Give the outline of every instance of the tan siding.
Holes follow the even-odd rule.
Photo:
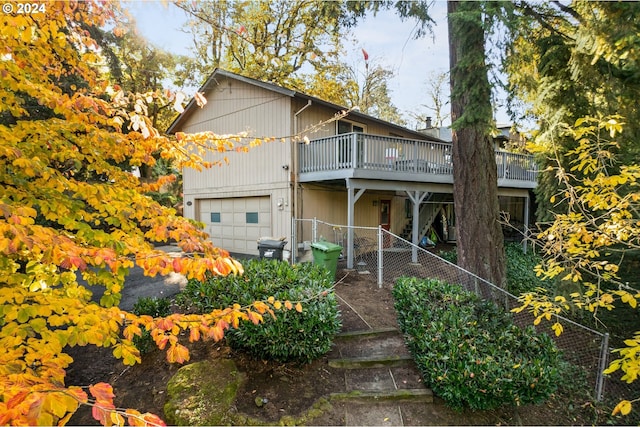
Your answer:
[[[252,137],[274,137],[289,136],[291,127],[290,110],[291,98],[280,94],[238,81],[222,79],[217,87],[208,93],[208,102],[204,108],[194,111],[180,131],[195,132],[211,131],[217,134],[235,134],[246,131]],[[290,142],[282,143],[278,141],[251,148],[248,153],[229,152],[222,154],[208,155],[207,160],[222,160],[225,155],[229,164],[200,172],[186,170],[184,179],[185,185],[185,193],[209,191],[215,189],[234,187],[251,187],[255,185],[280,185],[288,183],[288,174],[281,166],[291,164]]]
[[[332,224],[347,225],[347,189],[335,190],[320,189],[308,186],[303,189],[303,213],[302,218],[310,219],[315,218]],[[392,227],[391,232],[398,234],[401,230],[394,228],[399,226],[395,218],[404,218],[404,198],[396,196],[390,193],[368,191],[363,194],[355,204],[354,213],[354,226],[375,227],[379,225],[380,214],[379,210],[380,200],[392,200],[392,207],[391,215]]]
[[[298,131],[309,137],[311,140],[336,135],[336,123],[333,121],[322,126],[318,127],[318,124],[332,118],[339,110],[330,109],[312,104],[312,106],[304,110],[298,117],[297,123]],[[375,121],[357,118],[347,115],[344,119],[364,126],[366,133],[385,136],[396,136],[410,138],[417,138],[414,134],[395,129],[392,129]],[[295,110],[302,108],[305,104],[297,101]],[[302,132],[306,130],[310,130],[307,132]]]
[[[312,104],[311,106],[300,113],[297,119],[297,131],[303,135],[311,139],[316,139],[334,135],[336,134],[336,128],[335,121],[321,126],[317,126],[322,122],[326,121],[334,116],[338,111],[319,106]],[[298,111],[306,104],[297,102],[295,110]]]

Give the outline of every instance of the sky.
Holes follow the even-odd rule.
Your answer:
[[[403,21],[393,12],[381,12],[376,17],[370,16],[359,22],[344,46],[347,53],[346,62],[357,70],[363,70],[364,66],[362,54],[362,48],[369,54],[370,60],[394,71],[395,75],[389,83],[392,101],[407,121],[409,128],[421,127],[412,116],[415,112],[426,116],[429,111],[424,105],[430,103],[427,95],[429,77],[447,71],[449,59],[446,14],[446,1],[435,1],[432,10],[432,16],[436,23],[433,27],[433,35],[428,35],[420,39],[414,39],[415,21]],[[139,32],[152,44],[169,52],[177,54],[189,54],[192,38],[181,29],[182,25],[187,20],[186,13],[172,4],[158,0],[132,0],[123,4],[135,18]],[[499,110],[496,118],[499,123],[508,123],[508,117],[504,111]],[[448,104],[443,112],[449,114]],[[445,91],[448,97],[448,86]]]

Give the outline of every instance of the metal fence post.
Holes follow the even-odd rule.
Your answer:
[[[318,241],[317,236],[317,219],[315,216],[312,221],[312,243],[314,243]]]
[[[381,288],[383,283],[383,243],[383,229],[379,224],[378,229],[378,246],[377,244],[378,250],[378,287]]]
[[[295,217],[292,217],[292,220],[291,225],[292,223],[291,233],[292,239],[291,237],[292,242],[291,249],[291,255],[290,262],[292,265],[296,263],[297,255],[297,222]]]
[[[599,359],[598,373],[596,381],[596,386],[595,395],[596,401],[601,401],[603,397],[604,381],[604,371],[606,367],[608,360],[609,350],[608,343],[610,334],[606,333],[602,336],[602,340]]]

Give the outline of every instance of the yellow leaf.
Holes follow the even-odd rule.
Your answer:
[[[139,326],[135,324],[130,324],[123,330],[123,334],[126,339],[131,340],[132,340],[134,336],[139,336],[143,333],[142,332]]]
[[[167,360],[171,363],[177,362],[178,363],[183,363],[190,359],[189,351],[186,347],[180,344],[177,344],[170,347],[167,351]]]
[[[563,330],[563,326],[558,322],[557,322],[553,325],[552,326],[552,330],[554,330],[556,336],[560,336],[562,334]]]
[[[43,406],[45,410],[51,413],[57,417],[57,418],[61,418],[68,413],[73,413],[78,407],[78,401],[71,396],[64,393],[48,393],[45,398]]]
[[[117,426],[123,426],[124,424],[124,418],[119,414],[115,412],[111,412],[110,414],[110,418],[112,423]]]
[[[630,401],[626,400],[623,400],[617,404],[612,413],[612,415],[617,415],[615,414],[619,413],[623,415],[628,415],[632,409],[632,405]]]
[[[298,302],[295,307],[296,311],[300,313],[303,311],[302,306],[300,302]]]
[[[620,368],[620,364],[621,362],[620,360],[616,360],[612,362],[608,368],[603,371],[603,374],[607,375],[612,373],[616,371]]]

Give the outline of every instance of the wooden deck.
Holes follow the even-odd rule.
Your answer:
[[[413,182],[453,184],[453,167],[450,143],[415,140],[359,133],[349,133],[313,140],[308,144],[300,144],[298,149],[299,157],[300,182],[310,182],[352,178]],[[496,159],[499,187],[516,188],[535,188],[537,183],[537,166],[532,156],[496,150]]]

